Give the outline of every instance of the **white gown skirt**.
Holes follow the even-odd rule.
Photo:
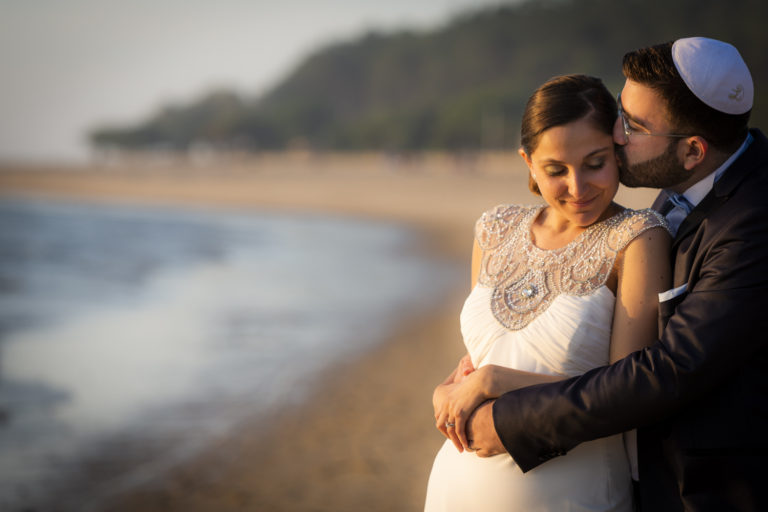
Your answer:
[[[449,440],[444,443],[434,462],[428,485],[425,511],[452,511],[587,512],[632,511],[632,497],[630,479],[621,435],[581,444],[566,455],[551,460],[524,474],[507,453],[483,459],[472,453],[459,453]]]

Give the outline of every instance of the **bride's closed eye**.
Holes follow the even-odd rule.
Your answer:
[[[543,167],[545,174],[552,177],[561,175],[566,172],[566,168],[562,166],[558,165],[548,165]]]
[[[591,160],[586,163],[586,167],[591,170],[597,170],[602,169],[605,165],[607,160],[603,157],[600,158]]]

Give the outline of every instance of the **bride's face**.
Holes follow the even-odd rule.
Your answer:
[[[584,227],[601,220],[617,191],[619,182],[617,165],[612,134],[603,132],[594,127],[588,119],[584,118],[564,125],[551,128],[541,134],[536,148],[529,157],[521,149],[521,154],[526,161],[542,195],[554,214],[563,217],[559,220],[578,226]]]

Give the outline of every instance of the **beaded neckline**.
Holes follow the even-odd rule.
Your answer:
[[[527,225],[525,231],[527,238],[527,242],[533,250],[541,251],[544,254],[548,254],[555,253],[559,251],[563,251],[573,244],[577,243],[582,237],[587,236],[587,232],[604,222],[608,221],[611,217],[596,222],[588,226],[580,232],[570,241],[561,247],[550,249],[541,248],[535,244],[533,237],[533,226],[536,220],[541,213],[547,206],[545,203],[537,207],[533,207],[530,217],[526,219]],[[624,209],[614,214],[614,216],[619,214],[626,209]]]
[[[476,237],[483,253],[478,284],[493,288],[491,307],[494,315],[501,324],[512,330],[522,329],[549,306],[559,294],[584,295],[592,293],[607,281],[618,254],[629,242],[647,229],[665,225],[664,219],[652,210],[637,211],[626,209],[608,218],[589,226],[563,247],[552,249],[541,249],[533,243],[531,228],[536,217],[545,206],[539,205],[532,207],[500,206],[483,214],[476,225]]]

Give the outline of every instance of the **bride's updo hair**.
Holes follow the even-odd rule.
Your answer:
[[[521,124],[521,145],[524,152],[530,157],[535,150],[543,133],[550,128],[561,126],[586,117],[593,123],[596,128],[608,134],[612,134],[618,113],[616,101],[600,79],[585,75],[565,75],[552,78],[540,86],[531,96],[526,105]],[[529,188],[534,194],[541,195],[536,182],[529,175]]]

